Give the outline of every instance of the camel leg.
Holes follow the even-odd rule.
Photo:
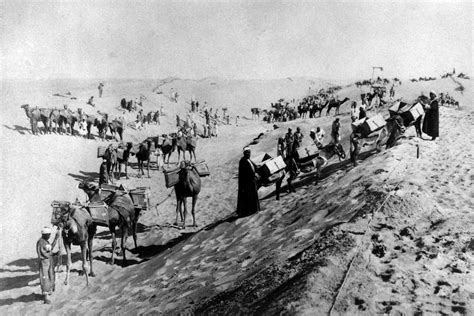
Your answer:
[[[197,225],[195,217],[195,207],[198,197],[198,195],[197,194],[192,197],[192,211],[191,209],[193,220],[193,227],[197,227]]]
[[[125,222],[122,225],[122,235],[121,242],[122,252],[123,258],[122,267],[126,267],[126,243],[128,236],[128,228]]]
[[[86,279],[86,286],[90,285],[89,284],[89,278],[86,265],[87,261],[88,246],[86,241],[83,241],[81,245],[82,264],[82,273],[85,275]]]
[[[180,203],[181,203],[180,199],[177,193],[176,200],[177,198],[176,213],[176,219],[174,225],[178,226],[178,214],[182,213],[181,212],[180,207],[181,206]],[[182,221],[182,217],[181,215],[181,219]]]
[[[281,177],[278,181],[277,179],[276,186],[276,200],[279,200],[280,198],[280,192],[281,186],[283,179],[283,177]]]
[[[187,198],[185,197],[182,198],[183,207],[183,211],[181,212],[183,220],[183,224],[182,227],[184,230],[186,223],[187,208],[186,204],[187,204],[186,202]]]
[[[70,272],[71,262],[71,244],[68,242],[66,242],[64,246],[65,246],[66,254],[67,254],[66,271],[66,277],[64,283],[64,285],[68,285],[69,276]]]
[[[111,234],[112,242],[112,253],[111,258],[109,263],[113,265],[114,263],[114,258],[116,246],[115,229],[115,227],[110,226],[109,229]]]
[[[134,242],[135,249],[136,251],[138,247],[137,244],[137,226],[138,218],[141,210],[137,209],[132,223],[132,234]]]
[[[128,174],[128,161],[125,162],[125,168],[124,166],[125,172],[126,179],[129,179]]]
[[[93,238],[96,232],[96,226],[94,225],[92,226],[89,232],[88,245],[89,267],[90,267],[90,269],[89,276],[94,277],[96,276],[94,272],[93,271],[93,259],[92,255],[93,247]]]
[[[147,161],[147,175],[149,179],[150,177],[150,167],[149,169],[150,161],[150,157]]]

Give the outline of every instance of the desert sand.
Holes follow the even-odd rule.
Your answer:
[[[103,99],[97,97],[97,81],[66,80],[21,82],[8,80],[2,83],[2,114],[0,118],[1,156],[1,208],[4,215],[0,227],[0,313],[4,315],[73,314],[177,314],[185,311],[206,314],[232,314],[239,313],[320,315],[331,311],[337,314],[474,314],[473,250],[474,204],[474,112],[471,80],[458,79],[466,87],[462,94],[454,89],[458,86],[450,79],[411,83],[406,80],[396,90],[396,96],[410,100],[433,89],[438,92],[448,92],[461,102],[461,109],[440,108],[440,138],[435,141],[417,139],[411,126],[396,147],[378,153],[372,148],[363,148],[359,166],[333,158],[323,172],[323,179],[315,186],[312,173],[296,181],[297,193],[283,193],[280,201],[275,200],[272,187],[260,189],[262,212],[240,219],[230,217],[236,209],[237,171],[242,148],[263,133],[251,147],[254,156],[266,152],[276,155],[276,139],[284,134],[288,127],[300,127],[309,143],[309,129],[322,126],[328,138],[333,115],[280,123],[275,131],[270,123],[250,119],[252,107],[269,108],[272,101],[305,97],[310,88],[317,89],[340,83],[343,87],[337,95],[358,101],[361,90],[350,83],[308,78],[292,78],[264,81],[242,81],[207,78],[200,80],[169,79],[165,80],[106,80]],[[100,228],[94,243],[95,276],[88,288],[77,272],[80,268],[79,247],[73,247],[73,272],[68,286],[63,285],[65,273],[58,273],[52,305],[43,305],[40,293],[35,247],[41,228],[50,223],[52,200],[86,201],[86,195],[77,188],[79,180],[97,179],[100,162],[95,151],[104,142],[65,135],[31,135],[27,118],[20,105],[27,103],[33,106],[83,108],[86,113],[107,112],[113,117],[123,115],[118,107],[122,98],[129,99],[145,95],[144,113],[164,106],[165,115],[160,126],[148,125],[141,131],[125,129],[125,141],[141,141],[147,137],[175,131],[176,114],[185,116],[192,95],[216,108],[228,107],[230,116],[240,115],[239,125],[221,125],[218,138],[198,139],[197,157],[208,163],[212,175],[203,179],[203,188],[197,204],[197,228],[175,229],[169,225],[174,222],[176,201],[171,189],[165,188],[163,172],[152,169],[150,178],[138,178],[136,169],[129,168],[131,179],[118,181],[129,187],[150,186],[152,208],[139,218],[138,250],[133,250],[133,240],[128,239],[129,265],[121,268],[121,255],[113,266],[106,264],[111,251],[110,233]],[[347,152],[350,129],[349,102],[341,106],[343,145]],[[179,101],[173,104],[166,96],[172,87],[179,95]],[[52,96],[69,90],[76,100]],[[90,107],[85,101],[95,94],[96,108]],[[132,121],[137,113],[125,113],[126,120]],[[177,162],[176,152],[170,160]]]

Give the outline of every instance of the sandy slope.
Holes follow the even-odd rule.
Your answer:
[[[472,255],[473,195],[470,189],[474,180],[472,148],[472,90],[467,86],[464,95],[454,94],[455,83],[447,79],[424,83],[404,83],[396,93],[409,99],[429,90],[448,91],[461,101],[464,110],[441,109],[441,138],[433,143],[413,138],[405,139],[395,148],[377,155],[369,150],[363,155],[364,161],[357,168],[332,160],[324,179],[316,188],[311,177],[302,178],[296,194],[286,195],[278,202],[271,197],[262,200],[263,212],[250,217],[206,226],[234,212],[236,193],[235,173],[242,148],[261,132],[266,132],[252,148],[255,153],[275,151],[275,140],[290,127],[300,126],[306,135],[311,127],[320,126],[329,132],[333,117],[284,123],[275,132],[262,123],[242,120],[240,126],[222,126],[219,139],[199,139],[197,157],[206,159],[211,169],[211,177],[203,179],[203,188],[198,204],[198,230],[188,228],[183,232],[166,226],[174,220],[174,196],[168,197],[161,172],[152,171],[152,178],[121,181],[130,187],[146,185],[152,187],[152,204],[161,203],[158,208],[143,214],[140,220],[139,250],[131,254],[132,265],[126,268],[105,265],[110,254],[110,240],[107,233],[100,233],[95,242],[95,264],[97,276],[89,288],[83,288],[84,280],[73,273],[69,287],[59,283],[53,306],[43,306],[36,296],[39,292],[34,255],[34,244],[41,226],[49,222],[51,199],[85,199],[77,187],[77,180],[96,175],[100,162],[95,158],[96,148],[100,142],[58,135],[32,136],[20,126],[27,126],[26,118],[17,106],[23,103],[61,105],[63,100],[45,96],[51,91],[69,89],[81,98],[68,104],[73,107],[85,107],[84,102],[96,87],[95,83],[48,83],[7,86],[1,130],[5,145],[2,149],[2,208],[8,215],[1,227],[2,244],[0,308],[9,314],[85,312],[136,313],[148,311],[175,312],[186,310],[207,313],[246,311],[260,314],[287,311],[306,314],[325,313],[330,309],[350,262],[354,258],[351,268],[334,306],[336,312],[349,314],[399,311],[411,314],[417,311],[437,313],[472,312]],[[150,127],[140,133],[127,129],[126,139],[139,139],[172,129],[175,114],[182,114],[187,106],[185,100],[192,95],[229,108],[231,115],[248,115],[248,108],[284,97],[302,97],[312,83],[305,79],[282,80],[273,82],[227,82],[212,77],[199,81],[175,80],[161,87],[165,92],[174,87],[184,98],[177,104],[171,103],[164,96],[151,93],[157,82],[106,82],[105,98],[98,103],[98,108],[120,115],[115,108],[123,95],[128,98],[143,94],[149,98],[144,106],[147,112],[162,102],[168,115],[164,126]],[[349,110],[346,106],[341,109],[343,126],[343,144],[348,148]],[[352,86],[344,89],[340,95],[356,98],[361,91]],[[416,145],[421,149],[421,159],[416,159]],[[264,198],[272,189],[265,189],[260,193]],[[74,267],[81,266],[76,255]]]

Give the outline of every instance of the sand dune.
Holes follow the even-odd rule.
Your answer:
[[[315,187],[312,175],[297,180],[297,193],[283,195],[281,201],[275,201],[272,187],[261,190],[262,212],[246,218],[220,221],[235,212],[237,186],[236,171],[242,148],[258,135],[264,133],[252,150],[255,154],[266,152],[275,154],[276,139],[284,134],[287,128],[300,126],[307,142],[309,129],[321,125],[328,133],[334,116],[280,123],[277,130],[262,122],[242,119],[239,125],[221,126],[219,138],[198,140],[197,157],[208,161],[212,176],[203,179],[203,188],[198,201],[197,219],[199,227],[179,231],[169,226],[174,220],[175,197],[165,186],[162,173],[153,169],[151,179],[134,177],[120,181],[129,187],[151,186],[151,205],[161,204],[142,215],[139,222],[139,250],[130,254],[131,265],[125,268],[119,267],[121,256],[114,267],[105,264],[110,255],[110,236],[102,229],[94,247],[96,277],[88,288],[83,287],[85,280],[73,272],[69,286],[61,284],[65,274],[60,272],[53,305],[43,305],[40,299],[34,247],[42,226],[50,222],[52,200],[85,200],[84,194],[77,188],[78,180],[97,177],[100,162],[95,156],[100,141],[62,135],[31,136],[26,116],[18,106],[25,103],[41,106],[59,107],[66,103],[73,109],[81,107],[88,113],[100,110],[118,116],[123,114],[117,108],[122,98],[148,97],[143,106],[145,112],[155,110],[163,103],[166,115],[161,126],[149,126],[143,131],[126,130],[124,139],[133,141],[174,130],[175,114],[183,115],[190,106],[186,103],[193,95],[215,107],[228,107],[231,115],[250,116],[250,107],[265,107],[280,98],[302,98],[310,87],[325,87],[331,82],[309,78],[294,78],[271,81],[228,81],[217,78],[207,78],[202,80],[106,81],[104,96],[95,109],[85,104],[90,95],[97,95],[97,82],[74,81],[5,83],[0,132],[2,140],[1,188],[3,193],[0,202],[6,218],[0,225],[0,265],[0,310],[2,314],[133,313],[157,312],[172,314],[188,311],[209,314],[248,312],[259,314],[294,313],[311,315],[326,313],[331,309],[342,314],[407,313],[472,314],[472,287],[473,244],[472,237],[474,197],[471,190],[474,180],[472,88],[469,80],[463,80],[467,89],[461,94],[453,90],[458,86],[450,79],[413,83],[405,82],[396,89],[396,97],[402,96],[409,100],[429,91],[448,92],[461,102],[461,110],[441,108],[440,139],[434,142],[414,138],[414,131],[411,127],[396,147],[378,154],[371,148],[364,149],[361,163],[357,168],[333,158],[323,174],[323,180]],[[341,109],[343,144],[347,152],[350,125],[349,107],[347,103]],[[350,84],[340,91],[339,96],[358,100],[362,90]],[[180,96],[179,103],[171,103],[166,95],[173,88]],[[69,90],[78,100],[72,100],[52,96]],[[73,268],[80,268],[79,256],[74,256]],[[133,120],[135,114],[125,113],[126,120]],[[159,85],[163,95],[152,92]],[[421,153],[420,159],[416,157],[417,145]]]

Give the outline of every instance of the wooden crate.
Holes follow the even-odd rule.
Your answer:
[[[176,168],[178,169],[166,170],[163,171],[165,178],[165,184],[167,188],[173,187],[173,186],[179,182],[179,174],[180,168]]]
[[[148,187],[139,187],[137,188],[132,190],[131,189],[129,193],[133,202],[135,207],[144,210],[148,210],[150,204],[149,200],[149,196],[150,188]]]
[[[365,120],[365,122],[360,125],[358,129],[364,137],[382,128],[386,125],[386,121],[385,120],[381,114],[372,117]]]
[[[210,172],[208,167],[206,163],[204,162],[200,162],[195,164],[194,163],[194,168],[195,168],[200,177],[205,177],[210,175]]]
[[[104,203],[90,203],[87,207],[88,210],[91,216],[94,223],[100,226],[104,226],[108,227],[109,224],[108,211],[107,205]]]
[[[287,166],[286,165],[283,160],[282,156],[278,156],[278,157],[267,160],[260,169],[261,169],[261,174],[265,177],[269,177],[274,174],[283,169]]]
[[[98,146],[97,153],[97,158],[101,158],[104,157],[107,147],[105,146]]]

